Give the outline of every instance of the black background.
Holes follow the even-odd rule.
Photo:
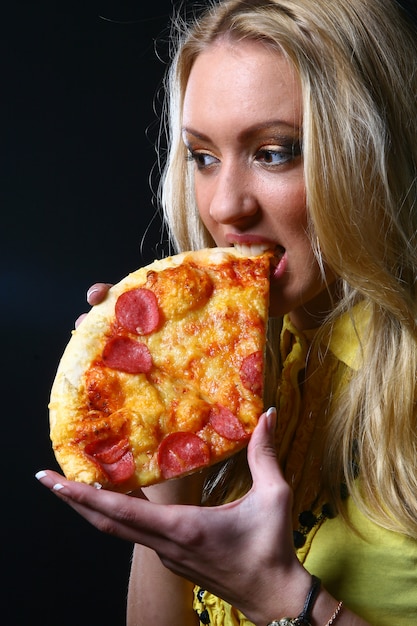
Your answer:
[[[2,372],[0,444],[1,473],[1,583],[0,624],[7,626],[123,626],[125,619],[125,602],[131,545],[98,532],[34,480],[35,471],[48,467],[57,468],[50,446],[47,403],[56,367],[78,315],[87,308],[84,292],[96,280],[115,282],[137,267],[163,255],[168,246],[161,236],[158,216],[156,220],[149,177],[156,160],[154,146],[157,134],[159,105],[158,92],[165,67],[169,22],[175,0],[94,0],[5,2],[0,13],[1,96],[0,205],[1,302],[0,313]]]
[[[159,218],[153,219],[155,211],[149,176],[156,161],[154,146],[160,109],[157,97],[167,57],[167,36],[172,6],[170,0],[38,2],[8,2],[2,9],[0,47],[2,69],[1,198],[1,346],[2,350],[1,499],[1,590],[0,623],[9,626],[116,626],[124,624],[126,591],[131,545],[97,531],[36,481],[33,474],[42,468],[57,468],[50,446],[47,403],[56,367],[78,315],[87,309],[85,290],[95,281],[115,282],[134,269],[164,255],[165,242],[161,240]],[[161,59],[155,53],[155,39]]]

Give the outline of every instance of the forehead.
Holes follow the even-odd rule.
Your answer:
[[[247,40],[237,42],[221,39],[211,45],[197,57],[191,70],[185,93],[183,112],[183,125],[187,126],[198,121],[203,124],[215,120],[246,121],[248,125],[281,119],[290,125],[301,126],[302,118],[302,103],[300,82],[294,68],[282,53],[259,42]]]

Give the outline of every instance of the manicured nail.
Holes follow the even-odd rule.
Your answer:
[[[59,491],[63,489],[64,489],[64,485],[61,484],[61,483],[57,483],[53,485],[53,490],[55,491]]]
[[[97,288],[90,288],[87,292],[87,302],[90,299],[93,294],[99,291],[99,289]]]
[[[267,423],[268,427],[271,432],[271,433],[275,432],[276,420],[277,413],[275,407],[270,407],[267,412],[266,414],[267,418]]]
[[[44,478],[46,476],[46,472],[42,470],[40,471],[39,471],[35,474],[35,478],[39,480],[42,478]]]

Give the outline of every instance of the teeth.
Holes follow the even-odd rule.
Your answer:
[[[237,251],[244,256],[255,256],[260,255],[267,251],[267,250],[271,249],[271,246],[267,244],[239,244],[235,243],[234,246]]]

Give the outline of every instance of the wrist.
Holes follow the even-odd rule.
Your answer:
[[[296,617],[301,613],[307,596],[311,588],[312,580],[311,574],[296,560],[295,563],[278,576],[271,574],[269,581],[263,583],[262,588],[256,596],[257,600],[256,605],[251,612],[245,615],[257,626],[265,626],[286,616]]]
[[[305,599],[303,607],[297,617],[285,617],[271,621],[267,626],[312,626],[312,614],[314,605],[321,588],[321,583],[320,579],[313,575],[311,578],[311,584]]]
[[[309,586],[304,596],[304,600],[300,599],[300,587],[297,592],[294,588],[292,599],[297,598],[296,603],[291,610],[279,611],[279,616],[272,620],[256,621],[257,626],[307,626],[332,626],[340,623],[344,623],[348,613],[354,620],[347,623],[356,625],[368,624],[361,619],[351,614],[344,606],[343,602],[336,600],[320,584],[316,588],[316,593],[311,594],[313,583],[312,577],[306,572],[309,580]],[[285,595],[286,600],[285,607],[293,607],[295,603],[290,601],[290,597]],[[305,609],[307,609],[307,623],[305,620]],[[277,616],[276,605],[274,611]]]

